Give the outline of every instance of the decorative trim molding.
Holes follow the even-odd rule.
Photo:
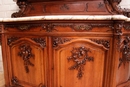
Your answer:
[[[125,64],[130,62],[130,37],[128,35],[124,41],[123,40],[124,45],[122,49],[121,48],[122,58],[119,58],[119,65],[118,67],[119,69],[122,64],[125,66]]]
[[[67,38],[62,38],[54,37],[53,39],[52,37],[53,47],[57,47],[59,44],[63,44],[70,41],[71,40],[73,39]]]
[[[83,47],[76,47],[78,48],[73,48],[72,52],[71,50],[71,55],[72,56],[68,57],[68,61],[73,61],[75,64],[68,68],[71,70],[78,70],[77,78],[80,79],[82,78],[84,73],[83,72],[84,67],[87,61],[94,61],[94,58],[89,56],[88,57],[88,52],[91,52],[89,48]]]
[[[110,48],[110,42],[108,40],[100,39],[89,39],[92,41],[98,44],[102,44],[105,48]]]
[[[32,54],[32,48],[27,44],[23,44],[19,46],[19,50],[18,54],[21,58],[22,56],[23,62],[24,60],[24,65],[26,73],[29,73],[29,66],[35,66],[33,65],[35,64],[31,63],[30,58],[33,58],[34,56],[34,54]]]

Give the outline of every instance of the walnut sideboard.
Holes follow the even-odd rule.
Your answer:
[[[6,18],[0,19],[0,32],[2,49],[4,70],[5,80],[5,86],[8,87],[130,87],[130,20],[129,16],[130,16],[129,10],[123,10],[116,7],[120,2],[122,0],[91,0],[93,1],[85,0],[87,1],[76,0],[76,2],[69,0],[59,1],[47,2],[43,2],[40,0],[37,2],[33,0],[18,0],[17,3],[20,8],[20,11],[12,14],[12,17],[18,17],[20,18]],[[80,9],[76,9],[76,5]],[[85,6],[87,10],[83,10]],[[26,16],[22,18],[21,16]],[[32,16],[28,18],[27,16]]]

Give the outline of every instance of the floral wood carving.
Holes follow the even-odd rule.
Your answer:
[[[82,31],[88,31],[93,29],[91,28],[98,27],[108,27],[112,29],[113,29],[113,25],[109,24],[98,24],[94,23],[96,24],[92,23],[93,24],[85,23],[53,23],[52,25],[56,27],[58,26],[61,27],[69,27],[73,29],[75,31],[79,31],[77,32]]]
[[[16,78],[18,77],[12,77],[11,81],[12,85],[12,86],[9,87],[25,87],[20,84],[18,79]]]
[[[42,38],[32,38],[32,40],[33,40],[37,43],[39,43],[42,48],[46,47],[46,40]]]
[[[130,25],[128,24],[129,25],[124,25],[124,29],[126,30],[130,30]]]
[[[54,25],[50,23],[46,23],[48,24],[42,24],[42,29],[47,31],[48,32],[53,32],[51,31],[56,30]]]
[[[89,48],[83,47],[80,47],[76,48],[72,48],[74,49],[70,52],[72,53],[70,57],[68,57],[68,61],[73,61],[74,63],[75,64],[68,68],[71,70],[76,70],[74,69],[78,70],[77,78],[80,79],[82,78],[84,73],[83,74],[84,67],[87,61],[94,61],[94,58],[88,55],[88,52],[91,52]]]
[[[73,26],[74,30],[79,31],[80,30],[85,31],[83,30],[87,31],[92,29],[92,26],[87,24],[81,24],[79,25],[75,25]]]
[[[10,46],[12,43],[13,42],[19,39],[19,37],[9,37],[7,40],[7,44]]]
[[[27,74],[28,72],[29,74],[29,66],[35,66],[33,65],[35,64],[31,63],[30,58],[33,58],[34,56],[31,51],[32,51],[31,47],[27,44],[22,44],[22,46],[21,44],[19,48],[20,52],[18,54],[21,58],[22,56],[22,58],[24,62],[24,66]]]
[[[109,48],[110,48],[110,42],[108,40],[98,39],[100,40],[96,39],[89,39],[92,41],[97,43],[98,44],[102,44],[104,47]]]
[[[130,37],[128,35],[125,40],[123,42],[124,45],[122,49],[121,50],[122,54],[122,58],[119,58],[119,62],[120,60],[119,64],[118,69],[123,63],[125,67],[125,64],[130,62]]]
[[[59,44],[63,44],[70,41],[72,39],[68,38],[58,38],[56,37],[52,39],[53,41],[53,47],[57,47]]]
[[[114,25],[114,34],[116,38],[117,42],[117,47],[119,48],[121,42],[122,30],[124,22],[116,22]]]

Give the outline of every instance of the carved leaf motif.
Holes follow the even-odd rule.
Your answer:
[[[41,38],[32,38],[32,40],[33,40],[37,43],[39,43],[42,48],[46,47],[46,43],[45,39]]]
[[[122,49],[121,50],[122,54],[122,58],[119,58],[120,63],[119,64],[118,69],[123,63],[125,67],[125,64],[130,62],[130,37],[125,37],[127,38],[123,41],[124,45]]]
[[[110,48],[110,42],[106,40],[101,39],[97,40],[99,39],[89,39],[92,41],[97,43],[98,44],[102,44],[104,47],[109,48]]]
[[[55,27],[53,24],[49,23],[45,24],[42,25],[43,30],[46,30],[48,32],[52,32],[53,30],[57,30],[53,27]]]
[[[11,45],[11,43],[19,39],[19,37],[9,37],[7,40],[7,44],[10,45]]]
[[[94,61],[94,58],[89,56],[88,57],[88,52],[91,52],[89,48],[84,47],[81,47],[77,48],[73,48],[72,52],[71,50],[72,55],[69,57],[68,56],[68,61],[73,61],[74,63],[75,64],[68,68],[71,70],[75,70],[74,69],[78,70],[77,78],[80,79],[82,78],[84,73],[83,74],[84,67],[87,61]]]
[[[68,42],[72,39],[68,38],[53,38],[53,47],[56,47],[60,44],[65,44],[63,43]]]
[[[31,47],[27,44],[22,44],[22,46],[21,44],[19,48],[20,52],[18,54],[21,58],[22,56],[22,58],[24,62],[24,66],[27,74],[28,72],[29,74],[29,66],[35,66],[33,65],[35,64],[31,63],[30,58],[33,58],[34,56],[31,51],[32,51]]]

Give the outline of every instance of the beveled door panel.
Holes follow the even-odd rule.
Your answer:
[[[107,59],[107,52],[109,45],[109,41],[107,44],[104,39],[104,41],[102,41],[102,44],[97,42],[99,42],[102,40],[98,40],[98,41],[86,38],[82,38],[56,37],[57,38],[53,38],[53,48],[54,66],[54,87],[103,87],[104,82],[104,70],[105,62],[104,64],[106,57]]]
[[[8,60],[9,65],[8,65],[10,68],[9,76],[10,78],[10,85],[13,86],[31,87],[42,87],[46,86],[47,87],[47,77],[46,72],[47,74],[46,68],[47,68],[46,64],[47,60],[46,49],[46,38],[34,37],[27,37],[29,38],[21,37],[8,37],[7,40],[8,47],[9,53],[9,57],[8,55],[9,61]]]

